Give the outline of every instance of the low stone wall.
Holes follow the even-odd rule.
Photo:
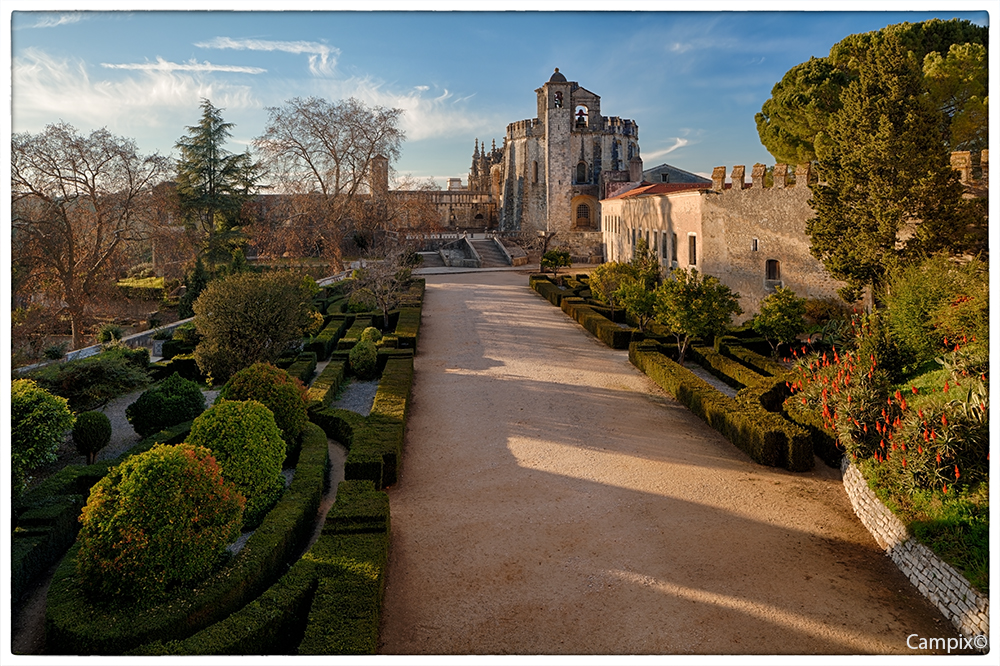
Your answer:
[[[897,566],[928,600],[932,602],[966,638],[989,635],[989,599],[974,589],[962,575],[910,535],[905,525],[883,504],[869,487],[859,470],[844,459],[842,463],[843,481],[845,489],[857,516]]]

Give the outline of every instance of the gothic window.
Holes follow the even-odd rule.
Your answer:
[[[555,108],[562,108],[563,102],[563,96],[562,92],[556,91],[554,98],[554,104]]]
[[[576,227],[587,227],[591,226],[590,206],[582,203],[577,206],[576,213]]]
[[[578,183],[584,183],[588,182],[587,175],[587,166],[585,162],[582,161],[577,164],[576,181]]]
[[[688,264],[692,266],[697,265],[697,238],[695,234],[689,234],[688,238],[689,242],[689,251]]]
[[[766,261],[766,272],[765,279],[776,281],[781,280],[780,271],[780,263],[778,260],[770,259]]]

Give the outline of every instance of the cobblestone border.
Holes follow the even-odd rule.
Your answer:
[[[940,610],[965,637],[969,638],[980,635],[989,635],[989,599],[974,589],[964,577],[925,546],[909,535],[907,528],[893,513],[880,502],[857,468],[845,459],[841,465],[844,487],[856,514],[880,546],[920,592]]]

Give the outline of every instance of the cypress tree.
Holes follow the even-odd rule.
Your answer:
[[[904,48],[897,35],[876,33],[878,43],[864,54],[857,79],[848,86],[841,97],[842,107],[831,119],[828,144],[818,146],[820,180],[812,188],[811,204],[817,215],[807,222],[806,232],[811,236],[811,251],[835,277],[848,283],[839,292],[847,302],[857,301],[867,287],[877,299],[892,269],[932,250],[946,248],[958,232],[962,189],[951,167],[939,112],[930,103],[924,93],[921,68],[913,54]]]

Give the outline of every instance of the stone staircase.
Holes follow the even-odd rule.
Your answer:
[[[479,254],[482,261],[481,268],[487,268],[506,267],[510,265],[507,258],[497,246],[495,241],[491,239],[485,240],[471,240],[473,246]]]
[[[420,268],[436,268],[445,267],[443,260],[438,252],[421,252],[419,253],[423,260],[419,267]]]

